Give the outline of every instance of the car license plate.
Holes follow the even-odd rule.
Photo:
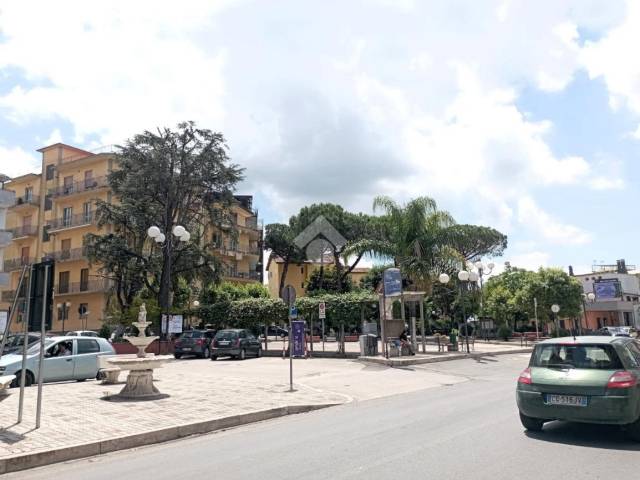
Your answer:
[[[227,346],[229,345],[229,341],[220,341],[217,343],[221,346]]]
[[[184,351],[191,351],[191,348],[189,347],[181,349]]]
[[[547,394],[545,403],[549,405],[575,406],[580,407],[586,407],[588,404],[588,397],[584,396],[564,395]]]

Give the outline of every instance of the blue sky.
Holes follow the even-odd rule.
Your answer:
[[[315,202],[334,202],[354,211],[370,211],[374,195],[386,194],[402,202],[419,195],[431,195],[460,222],[483,223],[508,233],[510,246],[503,259],[526,268],[573,265],[578,272],[589,269],[593,261],[612,263],[618,258],[640,263],[634,241],[639,232],[632,215],[638,200],[637,182],[640,139],[640,62],[634,49],[640,42],[640,8],[636,2],[584,0],[548,1],[503,0],[473,1],[363,0],[315,2],[284,0],[269,2],[242,0],[169,2],[52,2],[28,0],[3,4],[0,14],[0,172],[16,176],[38,168],[37,148],[59,141],[89,149],[120,142],[139,131],[190,119],[227,135],[233,159],[247,168],[247,178],[238,191],[252,194],[265,222],[283,221],[302,206]]]

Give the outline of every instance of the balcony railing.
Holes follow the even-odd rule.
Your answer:
[[[14,239],[37,235],[38,229],[37,225],[27,225],[18,227],[11,230],[13,234]]]
[[[25,265],[30,265],[36,262],[34,257],[20,257],[18,258],[8,259],[4,261],[4,272],[8,272],[20,269]]]
[[[69,283],[65,284],[59,284],[55,285],[54,290],[56,295],[74,294],[83,293],[104,292],[108,291],[111,286],[107,280],[89,280],[91,281]]]
[[[56,251],[49,254],[56,262],[72,261],[81,259],[85,259],[87,256],[87,251],[86,247],[80,247],[78,248]]]
[[[81,226],[90,225],[94,223],[94,217],[93,213],[88,213],[86,214],[82,214],[74,215],[68,217],[64,217],[51,220],[48,225],[48,232],[52,232],[58,230],[75,227]]]
[[[262,250],[256,246],[248,246],[228,244],[217,244],[213,246],[223,254],[230,255],[235,255],[235,253],[240,253],[250,255],[255,255],[259,256],[262,254]]]
[[[0,296],[2,302],[11,302],[13,301],[16,294],[16,290],[7,290],[2,292]],[[26,296],[26,289],[24,286],[19,290],[18,297],[19,298],[25,298]]]
[[[96,189],[108,186],[107,176],[86,179],[66,185],[63,185],[49,190],[49,194],[54,197],[66,196],[96,190]]]
[[[258,272],[253,271],[247,272],[240,272],[231,270],[227,270],[229,271],[226,271],[224,276],[231,278],[245,279],[254,280],[260,280],[260,276]]]
[[[248,229],[261,231],[263,227],[263,225],[261,221],[260,221],[255,217],[248,217],[245,221],[245,226],[239,225],[240,228],[244,228]]]
[[[13,207],[28,206],[39,206],[40,202],[40,197],[37,195],[30,194],[32,195],[25,195],[16,197]]]

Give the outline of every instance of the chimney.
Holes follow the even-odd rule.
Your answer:
[[[621,274],[625,274],[628,273],[626,266],[626,263],[624,259],[620,259],[616,261],[617,265],[617,273]]]
[[[568,267],[569,276],[572,276],[573,278],[574,274],[573,268],[570,264]]]

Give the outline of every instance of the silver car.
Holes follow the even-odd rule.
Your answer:
[[[115,351],[109,342],[104,338],[84,337],[64,337],[49,337],[45,339],[45,353],[43,361],[43,382],[52,382],[73,380],[82,381],[96,378],[99,370],[99,356],[115,355]],[[18,386],[20,381],[22,358],[22,354],[11,354],[0,357],[0,375],[17,375],[11,386]],[[27,352],[25,386],[29,386],[38,380],[38,363],[40,348],[40,342],[29,348]]]

